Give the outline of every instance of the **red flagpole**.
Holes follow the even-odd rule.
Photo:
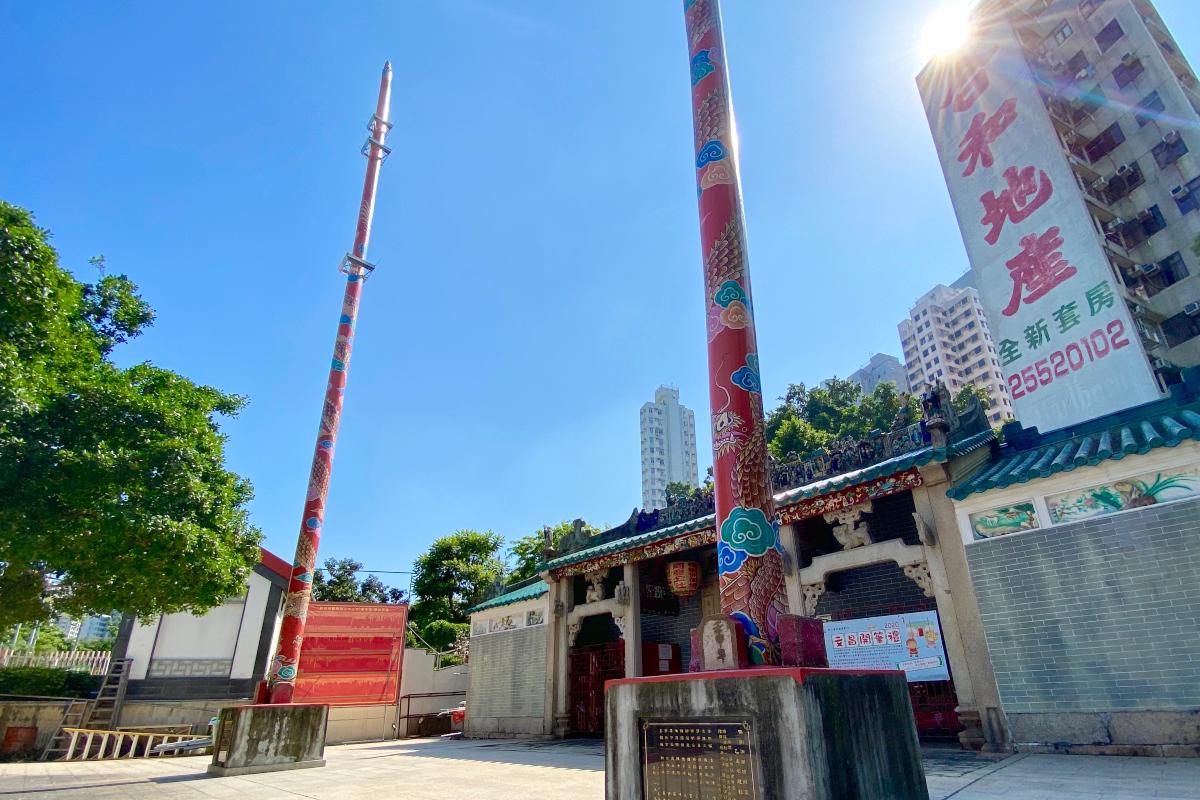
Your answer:
[[[391,125],[388,121],[392,75],[391,64],[386,62],[383,69],[375,112],[368,126],[370,135],[362,150],[368,159],[353,248],[339,267],[347,278],[324,402],[288,590],[277,653],[273,660],[265,701],[278,704],[292,702],[322,525],[324,521],[325,505],[350,362],[354,332],[363,283],[374,267],[366,259],[380,167],[389,150],[384,144]]]
[[[722,612],[740,622],[749,638],[749,657],[756,663],[778,663],[778,619],[787,609],[782,556],[769,476],[763,405],[740,182],[734,118],[718,0],[684,0],[690,60],[698,201],[705,284],[715,503]]]

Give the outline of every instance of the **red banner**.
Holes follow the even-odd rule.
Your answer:
[[[309,605],[293,702],[311,702],[335,705],[395,704],[399,694],[408,606],[360,603],[314,602]]]

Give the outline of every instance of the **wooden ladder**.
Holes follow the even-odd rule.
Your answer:
[[[57,732],[39,757],[41,761],[59,760],[67,754],[71,736],[64,729],[91,729],[108,730],[114,728],[118,720],[125,696],[131,659],[113,659],[94,700],[73,700],[68,704]]]

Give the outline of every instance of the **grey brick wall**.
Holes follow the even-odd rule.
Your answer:
[[[968,562],[977,593],[990,653],[1005,710],[1010,713],[1200,708],[1200,498],[977,543],[967,547]]]
[[[679,600],[680,613],[676,616],[645,613],[641,614],[642,638],[643,643],[670,644],[680,645],[682,670],[687,671],[690,657],[690,631],[699,625],[702,617],[700,596],[698,592],[690,598]]]
[[[936,608],[935,600],[924,596],[923,592],[915,582],[904,575],[902,568],[894,562],[886,562],[832,574],[827,581],[827,591],[819,598],[816,611],[817,615],[829,615],[834,619],[848,619],[919,611]]]
[[[531,628],[473,637],[471,641],[469,689],[467,694],[468,706],[468,718],[537,718],[540,725],[545,705],[547,624]]]

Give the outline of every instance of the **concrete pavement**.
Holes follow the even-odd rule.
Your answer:
[[[212,779],[205,773],[208,757],[98,762],[0,764],[0,799],[61,800],[202,800],[206,798],[344,800],[396,797],[417,800],[601,800],[603,793],[603,749],[599,741],[529,742],[500,740],[452,741],[421,739],[328,747],[326,768]],[[925,765],[932,800],[1200,800],[1200,760],[1050,755],[1024,755],[1002,758],[951,750],[926,750]]]

